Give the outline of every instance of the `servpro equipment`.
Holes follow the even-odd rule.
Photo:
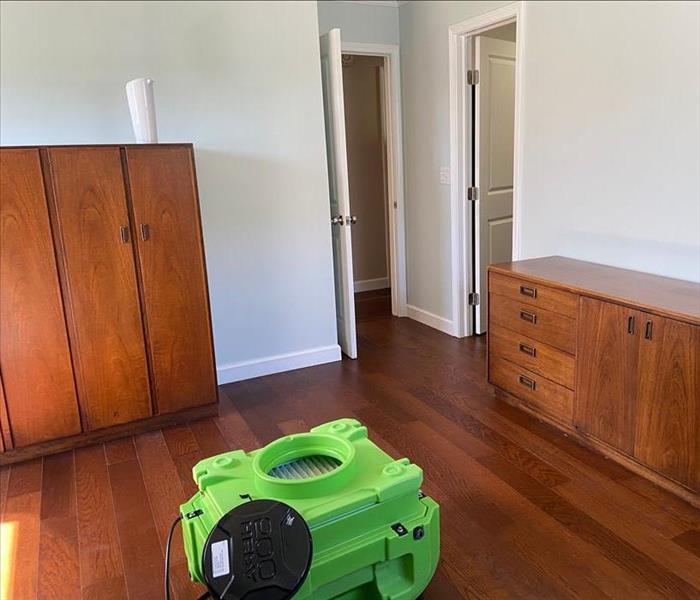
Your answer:
[[[355,419],[342,419],[313,428],[307,433],[288,435],[250,453],[237,450],[203,460],[195,466],[192,473],[200,491],[180,508],[185,550],[192,579],[206,585],[210,596],[222,600],[327,600],[411,600],[417,598],[433,576],[439,557],[439,505],[420,491],[423,475],[422,470],[405,458],[396,461],[368,439],[368,430]]]

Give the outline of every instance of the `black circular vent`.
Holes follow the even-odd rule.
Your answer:
[[[284,600],[293,596],[303,583],[308,573],[312,556],[312,540],[307,524],[297,511],[284,503],[272,500],[254,500],[237,506],[221,518],[210,534],[204,547],[203,566],[205,580],[214,598],[222,600]]]

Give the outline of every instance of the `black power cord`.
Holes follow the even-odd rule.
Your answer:
[[[170,568],[170,553],[172,538],[176,527],[183,517],[179,514],[172,524],[169,532],[166,544],[165,555],[164,580],[165,600],[171,600],[169,574]],[[208,591],[198,598],[198,600],[205,600],[211,597],[210,593]]]
[[[170,553],[172,538],[176,527],[183,517],[179,515],[172,524],[168,535],[165,552],[165,569],[164,576],[165,600],[171,600],[169,576],[170,558]]]

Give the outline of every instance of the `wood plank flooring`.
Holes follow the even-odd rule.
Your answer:
[[[219,417],[5,467],[0,472],[0,504],[4,584],[11,587],[0,591],[2,599],[153,599],[162,597],[162,566],[167,531],[180,503],[195,492],[190,470],[199,459],[234,448],[252,449],[279,437],[338,417],[356,417],[370,427],[370,437],[392,455],[409,457],[425,470],[424,490],[440,502],[442,527],[441,563],[423,598],[700,598],[700,511],[499,400],[485,380],[485,339],[477,338],[457,340],[412,321],[387,317],[386,295],[368,293],[364,306],[358,306],[359,358],[223,386]],[[203,589],[189,581],[179,533],[174,545],[173,583],[176,599],[196,599]]]

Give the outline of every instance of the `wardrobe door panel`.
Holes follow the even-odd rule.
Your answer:
[[[642,313],[619,305],[582,296],[580,303],[577,363],[577,380],[574,421],[576,426],[581,432],[594,437],[629,455],[633,452],[635,428],[635,410],[637,375],[637,363],[639,344],[639,330]]]
[[[700,467],[700,369],[700,327],[653,315],[645,315],[644,319],[639,360],[638,414],[636,427],[635,456],[638,460],[653,469],[685,485],[698,489],[700,482],[698,474]]]
[[[119,147],[50,148],[50,160],[55,196],[55,206],[60,228],[68,284],[81,404],[91,430],[148,417],[152,413],[143,327]]]
[[[0,379],[0,416],[5,411],[6,407],[5,400],[4,389],[1,376]],[[0,452],[5,452],[6,446],[5,440],[6,436],[6,432],[3,427],[0,427]],[[9,446],[9,442],[7,445]]]
[[[128,147],[126,151],[130,191],[135,222],[149,345],[157,407],[161,414],[216,401],[217,395],[213,356],[207,288],[196,185],[191,148],[185,146],[162,146],[158,147]]]
[[[0,154],[0,367],[2,371],[7,410],[15,446],[19,447],[80,433],[81,427],[53,241],[38,149],[1,149]]]

